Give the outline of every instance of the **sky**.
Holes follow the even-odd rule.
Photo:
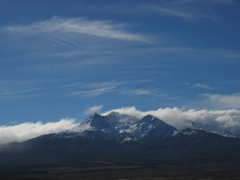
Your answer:
[[[227,112],[227,118],[230,110],[238,114],[240,110],[240,17],[240,2],[236,0],[118,0],[40,0],[0,0],[0,128],[17,127],[22,127],[27,124],[31,126],[59,125],[72,127],[77,123],[84,120],[95,112],[102,113],[121,108],[128,107],[144,112],[156,111],[160,108],[164,109],[179,110],[179,112],[217,112],[221,111]],[[50,133],[65,129],[56,127]],[[233,122],[240,124],[237,119]]]

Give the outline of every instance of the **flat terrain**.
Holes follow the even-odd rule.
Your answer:
[[[190,165],[161,165],[153,167],[131,166],[121,166],[109,165],[97,167],[83,167],[57,166],[53,167],[41,166],[29,166],[1,167],[0,178],[2,180],[41,180],[45,179],[52,180],[114,180],[236,180],[240,179],[240,166],[236,164],[224,163],[226,164],[212,164]]]

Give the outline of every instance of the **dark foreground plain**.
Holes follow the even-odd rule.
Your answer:
[[[152,167],[140,166],[119,166],[106,162],[93,162],[97,165],[89,167],[84,167],[76,165],[70,165],[66,166],[58,165],[26,165],[4,166],[0,166],[0,179],[3,180],[236,180],[240,179],[240,164],[234,164],[226,162],[219,164],[190,164],[186,165],[182,164],[176,165],[173,164],[163,165],[152,164]]]
[[[170,138],[165,140],[150,142],[135,142],[120,144],[111,140],[100,141],[96,140],[86,142],[81,139],[60,139],[38,138],[22,143],[14,143],[2,148],[0,152],[0,180],[43,180],[47,179],[52,180],[149,180],[229,180],[233,180],[240,179],[240,138],[227,138],[211,134],[196,134],[193,136],[181,136]]]
[[[96,131],[86,131],[82,134],[75,134],[71,132],[66,132],[58,134],[51,134],[38,137],[24,142],[6,144],[0,146],[0,180],[43,180],[45,179],[54,180],[149,180],[233,180],[240,179],[240,138],[227,137],[203,130],[187,129],[176,134],[172,135],[174,128],[167,125],[153,117],[148,116],[142,120],[139,126],[141,131],[146,129],[141,124],[147,124],[147,127],[152,127],[156,124],[156,128],[149,128],[141,134],[147,133],[146,138],[141,138],[134,141],[122,141],[121,135],[116,137],[100,129],[108,126],[103,116],[96,115],[86,121],[92,122],[96,118],[98,127]]]

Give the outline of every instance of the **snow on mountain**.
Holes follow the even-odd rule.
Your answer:
[[[203,130],[211,132],[227,137],[239,137],[239,136],[232,133],[230,131],[224,130],[222,128],[215,124],[214,125],[210,125],[197,122],[190,121],[189,126],[192,129],[196,129]]]
[[[111,138],[118,139],[119,141],[140,140],[152,139],[150,140],[159,139],[164,139],[170,137],[178,131],[173,127],[167,124],[161,120],[151,115],[148,115],[142,118],[138,118],[133,116],[122,114],[115,112],[113,112],[108,115],[103,115],[95,114],[83,122],[79,124],[80,125],[73,130],[77,133],[73,133],[73,136],[83,136],[87,138]]]
[[[109,139],[113,139],[117,140],[121,142],[129,141],[146,140],[159,140],[168,138],[179,134],[190,135],[199,134],[196,132],[202,132],[201,130],[208,132],[213,132],[213,133],[228,137],[238,137],[226,131],[220,131],[217,126],[211,126],[191,121],[193,122],[189,123],[187,129],[179,131],[174,127],[155,117],[151,115],[147,115],[143,117],[138,117],[126,114],[121,114],[117,112],[111,112],[108,114],[100,115],[96,113],[81,123],[73,129],[71,131],[67,131],[55,134],[52,134],[48,137],[57,138],[64,138],[83,137],[89,139],[102,139],[100,140]]]

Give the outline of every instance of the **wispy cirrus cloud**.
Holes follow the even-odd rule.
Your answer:
[[[206,89],[210,89],[208,90],[213,89],[215,88],[209,86],[209,85],[198,83],[194,85],[194,87]]]
[[[191,21],[199,19],[208,19],[213,20],[214,18],[214,16],[209,14],[204,14],[198,13],[195,11],[191,11],[193,10],[189,8],[177,7],[172,6],[174,7],[169,6],[171,7],[152,7],[152,10],[156,13],[162,14],[174,17],[179,18],[186,21]]]
[[[229,4],[230,2],[230,4],[235,3],[235,0],[211,0],[208,2],[215,3],[222,3],[227,4],[225,3]]]
[[[212,21],[216,21],[216,19],[215,15],[209,13],[205,13],[200,10],[196,11],[196,9],[191,7],[187,7],[173,6],[167,6],[165,7],[152,7],[153,11],[155,11],[155,13],[157,13],[161,14],[178,18],[182,19],[182,20],[191,22],[194,21],[204,19]]]
[[[30,34],[45,33],[63,33],[72,34],[70,33],[83,34],[93,36],[122,40],[129,41],[134,41],[147,42],[149,41],[147,37],[143,35],[139,35],[135,33],[128,32],[126,29],[126,25],[124,24],[117,24],[110,21],[89,20],[85,18],[70,18],[52,17],[52,18],[42,21],[35,22],[31,24],[27,25],[17,25],[5,27],[2,31],[6,33],[21,33],[25,34],[32,33]],[[59,41],[65,41],[63,37],[63,39]]]
[[[156,93],[150,90],[141,89],[137,89],[132,91],[135,95],[155,95]]]
[[[167,97],[167,95],[162,93],[158,89],[154,88],[149,89],[147,88],[139,88],[135,87],[137,83],[139,87],[142,83],[146,86],[146,83],[152,83],[152,81],[147,80],[144,80],[140,81],[112,81],[96,83],[74,83],[63,86],[65,88],[70,92],[64,96],[67,97],[71,96],[80,97],[85,97],[90,98],[103,95],[109,93],[113,93],[117,95],[132,96],[146,96],[144,95],[150,96]]]
[[[144,12],[146,11],[151,12],[147,14],[155,13],[153,14],[159,14],[163,15],[170,16],[181,19],[187,22],[193,22],[201,20],[205,20],[210,21],[217,23],[219,23],[220,19],[219,13],[215,12],[213,6],[218,5],[234,5],[236,1],[232,0],[174,0],[172,1],[163,1],[159,3],[153,4],[143,4],[142,6],[136,7],[134,12]]]
[[[99,88],[88,90],[86,90],[74,91],[65,96],[76,96],[89,97],[93,97],[98,96],[103,94],[112,92],[116,87],[112,86],[111,88],[110,86],[108,87]]]
[[[135,89],[133,88],[131,89],[123,89],[121,92],[121,94],[133,96],[140,96],[144,95],[151,96],[165,96],[167,95],[163,94],[160,93],[156,90],[142,89],[144,88],[139,89]]]
[[[199,88],[209,90],[211,90],[215,88],[206,84],[201,83],[197,83],[193,84],[189,82],[183,82],[179,84],[183,85],[188,86],[192,88],[192,87],[195,88]]]
[[[235,2],[234,0],[179,0],[181,1],[176,1],[176,3],[181,4],[197,3],[207,3],[222,4],[227,4],[231,3],[231,4]]]
[[[95,97],[106,93],[110,93],[117,90],[115,89],[124,83],[122,82],[117,82],[107,81],[109,82],[93,83],[73,83],[63,86],[68,89],[69,89],[70,92],[64,96],[66,96],[66,97],[70,96],[85,97]]]
[[[11,100],[24,99],[38,96],[38,95],[34,93],[34,92],[39,89],[4,89],[0,91],[0,101],[7,101]]]
[[[13,100],[30,98],[42,95],[40,92],[41,88],[35,84],[38,83],[36,82],[30,81],[16,81],[8,80],[10,81],[4,80],[6,81],[0,81],[0,101],[6,101]],[[39,83],[40,84],[44,82],[42,82],[37,82]]]
[[[201,20],[205,20],[214,22],[218,22],[219,18],[218,13],[214,11],[212,7],[216,5],[231,5],[235,4],[235,0],[172,0],[170,1],[160,1],[144,3],[140,3],[132,7],[121,6],[121,8],[105,7],[105,6],[101,8],[94,8],[95,11],[102,11],[100,12],[107,11],[113,13],[137,13],[143,15],[147,15],[156,14],[169,16],[173,17],[178,18],[187,22],[193,22]]]

